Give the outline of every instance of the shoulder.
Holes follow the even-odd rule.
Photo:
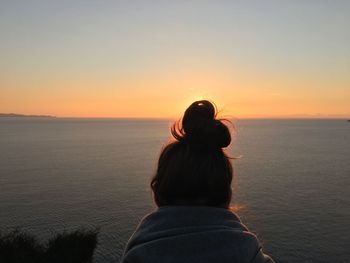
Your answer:
[[[247,262],[252,263],[274,263],[273,259],[269,256],[263,252],[263,249],[261,244],[259,240],[255,234],[247,230],[242,232],[242,237],[238,243],[239,243],[240,250],[242,254],[242,258],[244,258],[248,260]]]
[[[255,234],[249,231],[236,214],[226,209],[206,207],[162,207],[144,217],[141,221],[133,235],[130,239],[124,252],[124,256],[130,258],[150,256],[152,251],[156,255],[161,251],[165,252],[170,248],[177,248],[176,255],[185,254],[192,255],[192,250],[201,251],[208,257],[226,258],[220,262],[231,262],[233,258],[241,262],[252,262],[256,263],[265,262],[270,262],[260,260],[264,255],[261,250],[261,246]]]

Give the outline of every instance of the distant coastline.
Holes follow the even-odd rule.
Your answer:
[[[56,116],[46,115],[27,115],[23,114],[7,113],[0,113],[0,118],[3,117],[13,117],[30,118],[56,118]]]
[[[172,121],[176,120],[172,118],[152,117],[95,117],[85,117],[87,116],[79,117],[76,116],[60,117],[52,115],[30,115],[26,114],[8,113],[0,113],[0,118],[4,117],[5,118],[43,118],[78,119],[109,119],[132,120],[161,120]],[[344,115],[324,115],[326,116],[320,115],[289,115],[285,116],[251,116],[233,117],[234,120],[308,120],[329,119],[333,119],[344,120],[350,122],[350,120]]]

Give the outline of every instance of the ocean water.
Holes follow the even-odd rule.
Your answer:
[[[64,119],[0,118],[0,230],[10,230],[17,227],[45,238],[58,231],[75,229],[81,227],[100,227],[99,243],[95,256],[96,262],[118,262],[125,244],[141,218],[154,209],[149,188],[149,180],[155,169],[156,160],[161,148],[169,139],[169,120],[87,119]],[[233,203],[241,207],[238,213],[249,228],[258,235],[263,244],[265,251],[273,256],[277,262],[350,262],[350,122],[343,120],[241,120],[235,122],[237,131],[232,147],[228,149],[229,154],[242,157],[234,162],[235,170]]]

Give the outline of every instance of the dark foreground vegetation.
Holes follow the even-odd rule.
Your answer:
[[[97,240],[98,230],[78,230],[71,232],[66,232],[57,234],[51,238],[45,243],[40,242],[36,237],[32,235],[19,230],[15,230],[9,233],[0,233],[0,262],[3,263],[59,263],[89,263],[93,262],[93,254],[97,244]]]

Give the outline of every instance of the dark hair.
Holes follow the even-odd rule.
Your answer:
[[[225,153],[222,148],[227,147],[231,141],[231,136],[230,131],[222,119],[216,119],[217,112],[214,104],[206,100],[201,100],[193,103],[188,107],[182,119],[174,123],[171,128],[171,132],[175,140],[164,147],[159,157],[157,170],[151,181],[151,188],[153,192],[155,201],[158,206],[171,205],[193,205],[216,206],[229,206],[232,194],[231,185],[233,174],[233,169],[229,158]]]

